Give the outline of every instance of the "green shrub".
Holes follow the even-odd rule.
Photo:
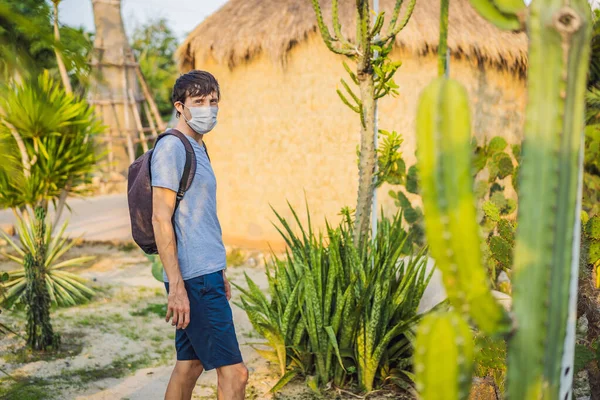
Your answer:
[[[408,235],[402,228],[402,213],[397,214],[391,221],[382,217],[375,239],[358,249],[352,239],[353,223],[348,210],[343,211],[344,219],[338,228],[333,228],[327,222],[327,239],[320,233],[313,232],[309,214],[307,231],[301,224],[296,212],[291,209],[300,230],[300,235],[296,235],[286,220],[275,212],[281,225],[278,229],[288,245],[285,257],[279,258],[274,255],[267,269],[270,295],[266,296],[247,275],[248,289],[237,287],[242,293],[240,306],[246,311],[255,329],[266,340],[265,344],[270,350],[257,349],[260,354],[279,365],[282,378],[272,390],[276,391],[297,375],[305,376],[310,386],[314,388],[332,381],[338,387],[357,381],[361,389],[371,391],[378,382],[392,381],[407,387],[411,382],[411,361],[413,345],[413,328],[420,317],[417,313],[417,307],[430,277],[426,271],[426,258],[422,252],[407,259],[400,258]]]
[[[20,218],[17,223],[17,230],[20,241],[19,245],[0,229],[0,234],[11,246],[16,252],[17,256],[1,252],[2,255],[23,266],[19,269],[9,272],[9,278],[6,284],[6,296],[1,303],[9,307],[20,303],[26,304],[27,271],[24,266],[26,255],[30,254],[35,258],[42,257],[41,261],[49,295],[52,303],[61,306],[67,306],[79,304],[85,302],[94,295],[94,291],[87,286],[87,280],[71,272],[65,271],[65,268],[81,265],[94,259],[94,256],[79,257],[62,261],[58,260],[77,243],[63,236],[68,222],[64,223],[56,235],[52,234],[52,225],[44,219],[40,223],[44,226],[42,239],[36,239],[37,226],[38,222],[34,220],[28,222]],[[42,245],[37,244],[37,240],[42,240]]]

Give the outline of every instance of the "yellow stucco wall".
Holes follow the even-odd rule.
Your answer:
[[[285,66],[274,63],[268,55],[263,55],[232,69],[209,60],[194,66],[212,72],[220,82],[222,93],[218,125],[215,130],[205,137],[218,181],[218,210],[225,241],[231,244],[280,247],[283,241],[271,223],[276,218],[268,205],[273,206],[283,217],[292,218],[286,200],[296,208],[304,221],[305,193],[314,224],[322,228],[325,216],[332,223],[339,221],[338,213],[343,206],[355,207],[357,187],[356,147],[359,142],[359,117],[343,105],[335,92],[340,78],[346,74],[341,64],[342,59],[327,50],[319,37],[313,36],[290,51]],[[450,67],[451,76],[465,84],[471,96],[474,130],[478,137],[502,135],[512,142],[521,137],[525,92],[524,82],[508,72],[480,68],[468,60],[453,60]],[[380,128],[404,134],[403,152],[408,165],[414,164],[416,106],[419,93],[437,74],[436,58],[432,56],[418,57],[396,50],[392,58],[402,60],[403,64],[395,77],[401,92],[397,98],[385,98],[379,105]],[[393,207],[393,201],[387,194],[389,187],[380,188],[378,198],[385,208]]]

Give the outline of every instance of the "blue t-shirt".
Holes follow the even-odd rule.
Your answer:
[[[211,165],[203,147],[190,137],[186,135],[194,150],[197,163],[196,171],[191,185],[181,201],[175,213],[174,223],[177,240],[177,247],[179,266],[184,280],[226,269],[226,251],[223,244],[221,227],[217,216],[216,195],[216,179]],[[157,144],[153,152],[151,163],[152,186],[166,188],[177,192],[183,173],[186,158],[185,147],[179,138],[174,136],[168,136],[161,139]],[[168,282],[166,272],[163,279]]]

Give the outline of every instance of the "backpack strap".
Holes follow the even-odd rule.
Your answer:
[[[193,148],[191,144],[184,134],[179,131],[174,129],[170,129],[157,137],[156,143],[164,137],[170,135],[178,137],[184,146],[186,153],[186,158],[183,172],[176,198],[175,210],[177,210],[180,202],[183,198],[185,193],[191,185],[196,168],[195,155]]]
[[[207,156],[207,157],[209,160],[209,162],[211,162],[210,157],[207,150],[206,144],[203,141],[203,147]]]

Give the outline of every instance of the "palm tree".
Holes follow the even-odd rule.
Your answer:
[[[22,83],[11,82],[0,89],[3,94],[0,98],[0,142],[8,150],[2,153],[14,155],[10,163],[2,163],[0,170],[0,208],[13,208],[17,214],[28,207],[42,206],[47,211],[49,203],[55,206],[57,219],[65,204],[67,194],[82,195],[89,193],[88,185],[91,181],[91,176],[98,158],[92,137],[101,132],[104,128],[94,115],[93,110],[85,101],[65,92],[46,72],[35,79],[27,79]]]

